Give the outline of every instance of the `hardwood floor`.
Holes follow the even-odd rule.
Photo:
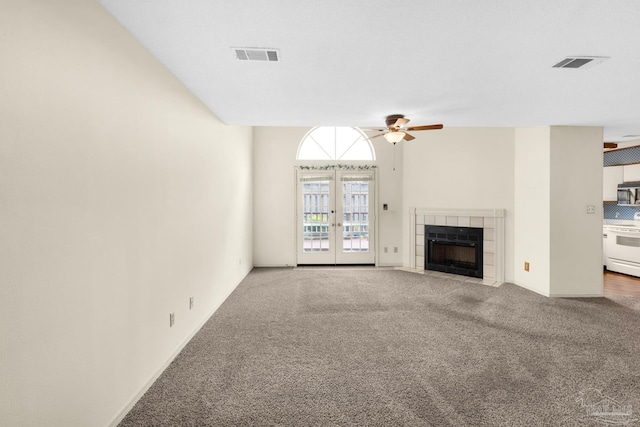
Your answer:
[[[629,296],[640,297],[640,278],[623,274],[612,272],[605,270],[604,273],[604,296]]]

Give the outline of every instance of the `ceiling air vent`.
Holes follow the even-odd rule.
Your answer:
[[[572,56],[564,59],[553,66],[553,68],[571,68],[575,69],[579,68],[584,69],[589,68],[601,63],[609,57],[583,56]]]
[[[258,61],[275,62],[279,62],[280,60],[279,50],[270,48],[231,48],[234,52],[236,59],[240,61]]]

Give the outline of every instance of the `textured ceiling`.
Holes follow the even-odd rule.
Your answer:
[[[442,123],[446,126],[529,126],[562,125],[604,126],[606,141],[625,141],[624,134],[640,135],[640,6],[636,0],[498,0],[488,1],[466,0],[366,1],[344,0],[231,0],[99,0],[151,53],[167,67],[226,124],[290,126],[338,125],[368,127],[382,126],[386,114],[401,113],[412,119],[411,125]],[[267,47],[280,49],[281,63],[237,61],[230,47]],[[551,66],[570,55],[607,56],[608,60],[589,69],[558,69]]]

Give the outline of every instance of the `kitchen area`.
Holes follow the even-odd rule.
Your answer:
[[[603,262],[605,278],[605,294],[628,295],[640,296],[640,140],[622,147],[612,149],[604,151],[603,186]]]

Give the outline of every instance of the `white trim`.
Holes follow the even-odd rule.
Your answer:
[[[293,268],[297,266],[294,264],[254,264],[254,268]]]
[[[376,211],[377,203],[377,177],[375,169],[372,171],[351,171],[337,170],[335,192],[336,200],[335,204],[336,216],[336,222],[342,222],[345,207],[343,195],[344,196],[343,176],[347,176],[351,178],[358,175],[365,177],[364,181],[368,181],[369,228],[370,226],[369,241],[369,251],[361,253],[357,252],[351,253],[344,252],[342,246],[342,233],[339,228],[335,228],[337,232],[335,242],[335,255],[336,265],[340,265],[354,263],[371,264],[375,265],[377,257],[377,231],[376,233],[377,217]]]
[[[554,298],[601,298],[605,295],[601,294],[549,294],[549,297]]]
[[[374,196],[375,196],[373,212],[375,217],[374,220],[374,225],[373,229],[375,234],[374,237],[374,243],[373,248],[374,252],[374,263],[375,267],[385,266],[379,263],[380,243],[378,238],[380,234],[379,221],[379,190],[380,186],[379,183],[377,167],[374,170]]]
[[[298,179],[298,175],[299,167],[294,166],[293,171],[293,179],[294,183],[293,190],[293,206],[294,218],[294,237],[293,241],[294,267],[299,264],[298,255],[298,234],[300,231],[298,228],[299,214],[297,206],[298,200],[299,183]]]
[[[504,218],[505,214],[505,209],[467,209],[457,208],[453,209],[445,208],[411,208],[412,213],[415,215],[433,215],[456,216],[470,216],[487,217]]]
[[[336,215],[334,222],[339,222],[337,219],[340,213],[338,207],[338,200],[342,199],[340,195],[342,191],[340,182],[353,180],[357,177],[361,180],[370,182],[373,189],[369,196],[370,224],[373,220],[373,227],[371,227],[369,251],[358,259],[356,254],[348,255],[350,262],[344,259],[340,260],[340,254],[335,242],[329,244],[334,248],[333,252],[334,258],[325,262],[321,259],[316,259],[314,263],[332,265],[342,265],[349,262],[369,264],[369,258],[372,257],[373,265],[377,266],[379,261],[378,253],[379,247],[378,237],[379,233],[378,202],[379,191],[377,167],[374,166],[366,169],[352,169],[345,165],[338,165],[346,168],[313,169],[294,165],[294,210],[295,214],[294,245],[295,258],[293,267],[297,267],[301,262],[302,257],[302,264],[307,264],[306,255],[300,253],[302,221],[300,210],[300,182],[307,182],[306,177],[331,181],[332,192],[335,197],[331,199],[329,207]],[[335,238],[337,234],[330,234],[330,238]],[[321,256],[330,254],[317,254]],[[345,181],[343,177],[349,178]]]
[[[520,287],[537,294],[550,298],[600,298],[604,296],[603,294],[564,294],[543,292],[539,290],[532,288],[525,284],[517,282],[513,282],[513,284]]]
[[[358,176],[357,175],[351,176],[347,176],[343,175],[340,179],[341,182],[358,181],[375,181],[375,178],[369,177],[363,177],[362,175]]]
[[[299,179],[300,182],[308,182],[312,181],[325,180],[331,181],[335,178],[333,173],[329,174],[325,173],[324,174],[304,175],[300,176]]]
[[[335,159],[335,155],[336,143],[337,139],[336,130],[339,127],[333,126],[317,126],[310,129],[301,140],[298,146],[296,154],[296,160],[311,161],[335,161],[352,162],[352,160]],[[320,145],[312,135],[317,130],[323,128],[332,128],[334,132],[333,138],[334,158],[332,159],[300,159],[300,152],[302,147],[309,137],[313,140],[313,143]],[[371,159],[358,159],[361,161],[367,161],[371,162],[376,160],[376,155],[374,147],[368,136],[358,127],[345,126],[355,131],[360,136],[354,140],[352,145],[362,141],[367,144],[371,154]],[[321,147],[320,148],[329,156],[329,154]],[[350,146],[347,150],[348,152],[351,148]],[[346,154],[346,151],[342,153],[342,155]]]
[[[386,267],[401,268],[403,267],[401,263],[378,263],[377,262],[376,267]]]
[[[495,281],[502,284],[505,280],[505,254],[506,250],[505,239],[505,221],[504,219],[505,209],[496,209],[496,213],[495,220],[495,239],[496,245],[494,266],[496,273]]]
[[[410,245],[409,248],[409,267],[413,269],[417,268],[416,267],[415,262],[415,257],[416,249],[415,251],[416,241],[416,208],[411,208],[409,213],[410,217],[409,226],[410,227],[409,234]]]
[[[532,288],[527,285],[517,282],[513,282],[513,284],[532,292],[546,297],[550,297],[550,294],[547,292],[543,292],[539,290]]]
[[[518,282],[511,282],[515,285],[537,294],[550,298],[600,298],[604,296],[604,294],[567,294],[551,293],[545,292],[532,288],[525,284]]]

